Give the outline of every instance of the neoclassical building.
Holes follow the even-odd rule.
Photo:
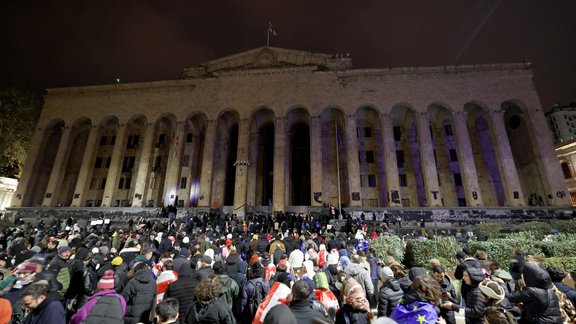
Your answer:
[[[510,64],[369,69],[354,69],[348,57],[269,47],[263,47],[204,63],[197,67],[184,69],[180,80],[49,89],[19,186],[12,206],[108,206],[131,207],[174,205],[189,207],[231,206],[241,215],[247,206],[270,206],[275,210],[285,210],[291,206],[320,206],[324,203],[371,207],[500,206],[524,206],[535,201],[544,206],[570,206],[570,200],[534,83],[530,64]]]

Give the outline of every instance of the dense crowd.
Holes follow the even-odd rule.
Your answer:
[[[241,221],[223,214],[177,218],[172,213],[164,221],[131,220],[119,227],[106,222],[82,224],[73,219],[34,226],[20,222],[0,232],[0,323],[108,323],[333,323],[342,324],[365,323],[454,323],[462,315],[466,323],[576,323],[576,291],[562,282],[566,274],[556,268],[544,268],[528,253],[519,252],[511,262],[502,268],[483,251],[472,252],[466,247],[456,255],[455,272],[449,274],[431,255],[430,268],[415,267],[408,269],[395,260],[393,251],[378,256],[370,247],[367,239],[392,234],[387,228],[371,229],[364,222],[348,220],[342,229],[325,226],[326,220],[304,215],[274,217],[265,214],[250,215]]]

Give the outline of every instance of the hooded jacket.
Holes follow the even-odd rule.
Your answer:
[[[389,317],[395,307],[397,303],[402,297],[404,293],[400,286],[398,282],[395,278],[391,278],[384,282],[379,291],[378,298],[378,314],[377,312],[378,317],[385,316]]]
[[[359,264],[351,263],[345,270],[346,273],[357,281],[365,292],[369,301],[374,299],[372,297],[374,294],[374,286],[371,279],[368,271]]]
[[[549,275],[545,270],[534,264],[526,263],[523,268],[522,271],[526,287],[518,292],[510,294],[509,301],[513,303],[524,302],[524,310],[522,316],[522,320],[527,323],[563,323],[562,317],[560,312],[558,299],[554,293],[550,290],[551,281]]]
[[[122,292],[122,296],[124,297],[127,306],[126,311],[126,323],[148,322],[149,314],[154,302],[156,295],[156,284],[152,276],[152,270],[145,268],[137,271],[132,279],[128,283]]]
[[[193,276],[193,273],[190,264],[186,264],[177,269],[179,274],[178,279],[174,282],[170,283],[167,289],[165,297],[173,297],[179,300],[179,310],[180,318],[183,319],[187,311],[193,303],[196,289],[199,283]]]
[[[224,267],[226,273],[233,279],[237,282],[241,288],[244,283],[247,280],[245,275],[247,267],[247,263],[241,260],[237,253],[228,257]]]
[[[185,323],[204,323],[208,324],[217,323],[235,324],[236,321],[230,309],[218,299],[214,299],[209,301],[195,301],[188,310],[185,317]]]
[[[465,293],[464,298],[466,302],[465,315],[465,319],[467,324],[484,324],[483,314],[485,305],[484,304],[484,299],[483,295],[478,286],[484,279],[483,272],[478,268],[471,267],[464,270],[464,271],[468,272],[471,282],[471,284],[467,286],[468,288]],[[461,308],[458,304],[453,304],[452,309],[453,311],[457,311]]]

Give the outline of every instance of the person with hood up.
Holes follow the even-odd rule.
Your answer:
[[[382,283],[381,287],[378,294],[378,311],[377,315],[380,317],[385,316],[389,317],[398,302],[402,297],[404,293],[401,288],[399,284],[394,277],[392,270],[388,266],[378,268],[378,275],[379,279]]]
[[[522,274],[526,286],[520,291],[513,293],[508,296],[509,301],[513,303],[523,303],[523,309],[521,323],[563,323],[557,296],[551,290],[551,281],[550,277],[546,271],[535,264],[527,262],[523,265]]]
[[[469,267],[464,270],[463,275],[463,283],[467,285],[467,290],[462,294],[465,301],[465,319],[467,324],[483,324],[484,322],[483,318],[484,304],[484,297],[478,285],[485,279],[483,273],[479,268]],[[460,310],[461,306],[451,301],[442,303],[441,308],[454,311],[456,312]]]
[[[116,292],[121,293],[126,283],[127,273],[129,270],[128,265],[123,261],[122,257],[118,256],[114,258],[113,258],[111,262],[112,268],[113,266],[114,274],[115,288]]]
[[[348,278],[344,282],[342,286],[341,294],[343,305],[337,313],[336,316],[335,324],[369,324],[373,317],[368,300],[366,298],[366,292],[364,292],[361,285],[352,278]]]
[[[332,320],[334,319],[336,314],[340,307],[339,304],[338,299],[332,292],[329,288],[327,277],[325,272],[319,271],[313,278],[313,282],[315,287],[313,292],[318,302],[322,303],[327,312],[329,316]]]
[[[247,280],[245,275],[247,268],[247,263],[241,259],[236,251],[232,251],[227,259],[224,267],[224,271],[233,279],[237,282],[241,288],[246,280]]]
[[[122,294],[127,304],[125,324],[130,324],[142,322],[149,323],[154,318],[151,318],[150,313],[155,304],[156,292],[156,283],[152,276],[152,272],[145,262],[135,264],[134,269],[134,276],[128,283],[122,292]]]
[[[190,264],[185,264],[176,269],[178,272],[178,280],[169,284],[164,298],[176,298],[180,302],[179,307],[179,318],[184,320],[187,311],[194,301],[195,292],[199,284],[198,280],[193,275],[193,271]]]
[[[576,306],[576,290],[567,285],[562,281],[566,278],[566,274],[560,269],[556,267],[547,267],[547,271],[551,278],[552,282],[556,288],[556,289],[565,294],[574,306]]]
[[[363,267],[360,263],[361,259],[359,255],[356,254],[352,256],[352,262],[344,271],[358,283],[366,294],[367,299],[371,304],[375,301],[372,300],[374,295],[374,286],[371,279],[369,271]]]
[[[212,275],[202,280],[196,290],[195,295],[196,298],[194,302],[189,308],[185,316],[185,323],[189,324],[202,323],[208,323],[235,324],[236,322],[235,318],[231,311],[219,298],[221,290],[221,281],[219,277],[215,275]]]
[[[445,270],[442,266],[437,265],[432,268],[433,277],[439,284],[441,288],[442,292],[442,302],[446,302],[449,301],[455,304],[459,304],[459,300],[457,297],[455,288],[450,278],[446,275]],[[444,308],[440,308],[440,316],[445,319],[447,324],[456,324],[455,314],[453,310]]]

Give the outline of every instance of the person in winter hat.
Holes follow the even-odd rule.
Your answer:
[[[120,324],[124,323],[124,318],[126,311],[126,303],[123,296],[115,292],[114,275],[114,270],[107,270],[102,278],[98,281],[96,293],[88,299],[84,305],[72,316],[70,324],[91,323],[97,322],[115,324]]]

